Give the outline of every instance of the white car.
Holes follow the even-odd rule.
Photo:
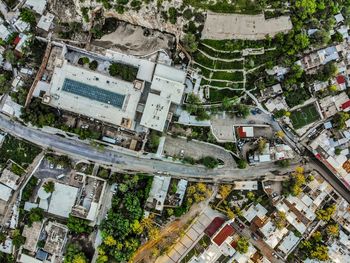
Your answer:
[[[111,188],[111,192],[114,194],[117,192],[118,188],[118,184],[114,183],[116,184],[113,184]]]

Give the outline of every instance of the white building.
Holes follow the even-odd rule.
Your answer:
[[[53,193],[52,194],[49,204],[48,213],[65,218],[68,218],[71,212],[76,200],[78,193],[79,189],[75,187],[55,182],[55,189]]]
[[[27,0],[24,5],[24,6],[29,8],[33,10],[37,13],[41,15],[43,15],[44,12],[46,8],[47,0]]]
[[[148,95],[147,101],[145,105],[144,111],[141,120],[141,125],[145,126],[145,127],[159,131],[163,131],[165,127],[166,121],[170,119],[168,116],[169,110],[172,103],[177,104],[181,104],[185,86],[186,72],[175,68],[160,64],[159,63],[156,67],[151,87],[151,91]]]
[[[41,17],[37,25],[38,28],[43,30],[47,32],[51,29],[55,16],[53,14],[49,13],[48,13],[45,15],[41,16]]]
[[[4,40],[2,41],[7,41],[11,35],[11,33],[8,29],[4,24],[0,24],[0,39]]]
[[[290,231],[288,235],[289,236],[286,236],[278,247],[278,248],[284,255],[288,255],[295,247],[297,245],[300,238],[296,237],[294,233]]]
[[[158,212],[162,212],[164,207],[164,204],[170,184],[171,178],[172,177],[154,176],[151,189],[148,197],[146,203],[146,207],[150,209],[154,209]]]

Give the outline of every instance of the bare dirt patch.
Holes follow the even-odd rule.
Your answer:
[[[170,34],[161,32],[156,30],[146,29],[142,27],[123,22],[118,22],[117,27],[115,31],[109,34],[104,35],[101,39],[95,40],[93,41],[93,45],[121,52],[127,52],[134,55],[145,55],[162,49],[169,53],[173,49],[175,41],[175,37]]]

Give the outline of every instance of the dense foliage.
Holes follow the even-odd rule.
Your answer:
[[[92,227],[89,226],[89,221],[69,215],[68,221],[67,224],[68,229],[73,233],[78,234],[89,234],[93,230]]]
[[[122,187],[114,196],[112,202],[112,206],[106,218],[102,223],[100,227],[103,238],[103,243],[99,248],[99,253],[100,257],[98,262],[127,262],[140,245],[140,236],[143,231],[143,226],[141,222],[143,215],[143,206],[145,201],[148,196],[149,188],[152,179],[144,176],[133,175],[134,176],[130,176],[119,177],[119,183],[124,185],[127,187]]]

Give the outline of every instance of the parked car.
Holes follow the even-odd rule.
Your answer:
[[[111,188],[111,192],[114,194],[117,192],[118,188],[118,184],[114,183],[116,184],[113,184]]]

